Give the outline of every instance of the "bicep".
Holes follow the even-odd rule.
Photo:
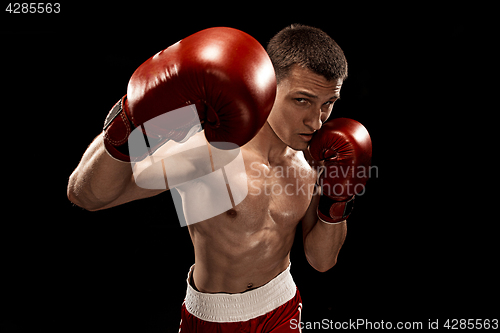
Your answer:
[[[188,151],[175,153],[166,156],[162,155],[153,155],[138,163],[133,168],[133,180],[136,185],[141,188],[151,190],[167,190],[189,181],[200,177],[210,172],[210,161],[202,163],[203,153],[206,147],[199,147]]]
[[[199,132],[188,140],[186,143],[180,144],[174,141],[170,141],[158,149],[155,153],[141,161],[133,165],[133,179],[136,185],[144,189],[157,190],[167,190],[189,181],[200,177],[213,171],[212,168],[213,163],[207,145],[203,132]]]

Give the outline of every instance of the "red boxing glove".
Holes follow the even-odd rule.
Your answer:
[[[352,209],[355,195],[364,191],[364,187],[368,179],[372,152],[372,143],[368,132],[364,126],[355,120],[344,118],[337,118],[325,123],[319,131],[315,134],[310,143],[309,150],[312,157],[318,161],[324,161],[325,167],[320,179],[322,191],[317,213],[319,218],[326,223],[337,223],[347,219]]]
[[[203,30],[188,37],[151,57],[136,70],[129,81],[127,93],[113,108],[106,119],[104,129],[104,141],[106,149],[111,156],[122,161],[139,161],[170,139],[183,142],[200,129],[200,121],[203,126],[207,140],[222,149],[243,145],[253,138],[264,124],[274,103],[276,92],[276,79],[272,64],[265,50],[257,40],[242,31],[230,28],[219,27]],[[132,149],[129,137],[134,129],[141,127],[147,147]],[[166,114],[170,117],[158,117]],[[223,143],[232,143],[231,147]]]

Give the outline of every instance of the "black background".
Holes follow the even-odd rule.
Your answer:
[[[458,70],[473,51],[475,36],[467,27],[469,13],[453,11],[440,12],[409,5],[396,8],[381,5],[341,7],[334,2],[323,3],[281,4],[275,9],[256,3],[207,4],[153,5],[140,2],[107,9],[96,3],[63,5],[61,14],[2,14],[2,134],[3,216],[0,229],[1,308],[0,326],[3,332],[65,332],[84,331],[135,332],[177,332],[185,286],[186,274],[195,257],[186,227],[180,228],[169,193],[99,212],[88,212],[72,205],[66,198],[67,181],[89,143],[101,132],[104,119],[111,106],[126,92],[128,80],[136,68],[150,56],[198,30],[214,26],[227,26],[244,30],[265,45],[274,34],[290,23],[302,23],[322,28],[343,48],[349,64],[349,76],[342,88],[342,99],[335,105],[333,116],[354,118],[366,126],[373,140],[373,163],[378,169],[378,176],[369,181],[365,195],[358,197],[348,224],[348,235],[336,266],[326,273],[316,272],[305,260],[299,231],[291,253],[292,273],[304,301],[302,321],[365,319],[373,321],[423,321],[451,318],[498,318],[498,248],[485,220],[478,219],[478,195],[465,192],[466,175],[458,170],[454,147],[457,141],[451,131],[457,114],[471,114],[454,96],[462,94],[454,86],[468,77],[465,69]]]

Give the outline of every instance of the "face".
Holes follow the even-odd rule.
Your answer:
[[[328,81],[323,76],[318,75],[307,69],[304,69],[297,66],[293,68],[288,76],[280,82],[277,88],[277,94],[274,106],[268,118],[268,122],[275,133],[286,145],[296,150],[303,150],[307,148],[309,142],[312,138],[313,133],[321,128],[322,124],[328,119],[332,110],[334,104],[340,97],[340,90],[343,83],[341,79]]]

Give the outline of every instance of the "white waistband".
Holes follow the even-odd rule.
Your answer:
[[[188,273],[187,286],[188,284],[185,302],[186,310],[201,320],[213,322],[237,322],[249,320],[258,317],[267,313],[286,303],[294,297],[296,293],[296,286],[290,273],[290,265],[282,272],[266,284],[253,290],[237,294],[230,294],[220,293],[210,294],[197,291],[190,285],[189,280],[190,275],[194,267],[194,264]]]

